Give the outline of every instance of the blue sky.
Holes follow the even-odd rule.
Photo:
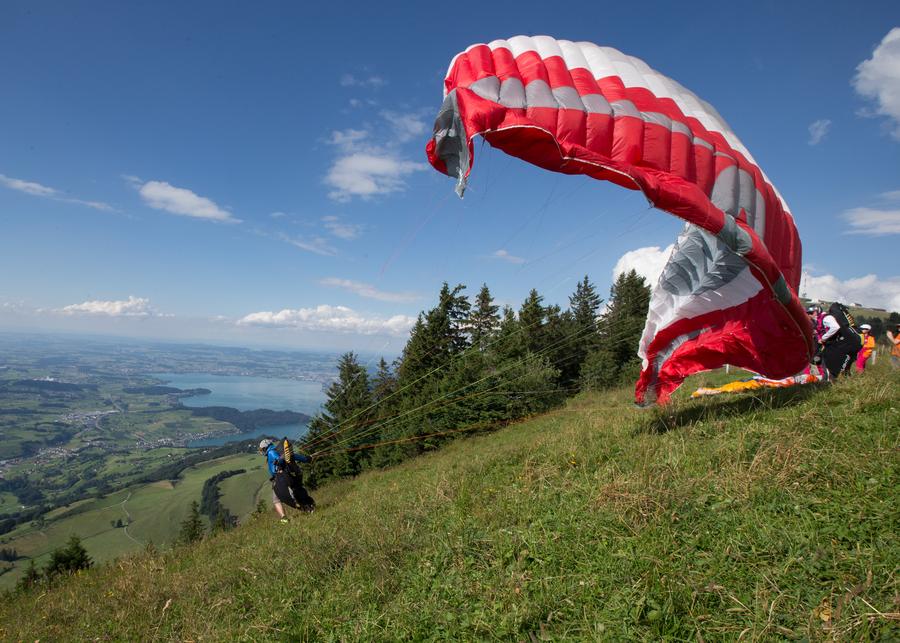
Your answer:
[[[428,167],[423,150],[441,99],[443,77],[451,57],[471,44],[527,33],[590,41],[637,56],[715,105],[784,196],[796,220],[804,244],[805,294],[900,309],[900,30],[900,3],[886,0],[856,8],[845,2],[671,3],[488,3],[470,17],[464,7],[425,3],[238,3],[6,2],[0,5],[0,59],[4,60],[0,126],[0,329],[68,330],[235,343],[398,352],[414,315],[432,306],[442,281],[466,284],[473,295],[485,281],[499,302],[517,307],[531,287],[564,307],[576,281],[587,273],[605,295],[617,265],[653,273],[682,224],[672,216],[649,209],[640,194],[588,179],[547,173],[479,144],[467,198],[456,198],[451,180]]]

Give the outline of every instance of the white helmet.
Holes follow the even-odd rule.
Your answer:
[[[871,325],[867,324],[862,324],[860,327],[861,330],[866,330],[871,331]]]
[[[271,444],[273,444],[273,441],[269,439],[263,439],[259,444],[259,450],[262,452],[266,451]]]

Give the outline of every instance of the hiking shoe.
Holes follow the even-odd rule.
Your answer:
[[[278,521],[282,524],[288,524],[288,522],[289,522],[287,518],[282,518]]]

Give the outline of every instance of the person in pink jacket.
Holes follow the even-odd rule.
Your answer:
[[[862,324],[860,327],[862,338],[862,346],[857,355],[856,366],[857,372],[863,372],[867,361],[872,354],[875,346],[875,340],[871,333],[871,326],[868,324]]]
[[[813,328],[816,345],[819,346],[819,342],[825,330],[823,323],[824,314],[821,307],[817,305],[807,307],[806,312]],[[814,362],[820,375],[824,376],[826,371],[821,361],[821,350],[818,350]],[[803,372],[804,375],[811,375],[811,364],[807,364]]]

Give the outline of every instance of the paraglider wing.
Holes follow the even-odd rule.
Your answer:
[[[801,266],[801,243],[786,204],[748,152],[714,108],[677,83],[650,68],[644,62],[612,48],[539,36],[519,36],[472,46],[452,60],[445,82],[444,99],[426,152],[433,167],[457,179],[457,192],[462,196],[474,159],[473,137],[480,135],[495,147],[545,169],[611,181],[628,188],[641,190],[655,207],[682,218],[687,223],[651,297],[650,310],[639,350],[644,365],[636,387],[637,402],[665,401],[687,375],[731,363],[776,379],[792,375],[805,367],[812,350],[812,330],[797,297]]]

